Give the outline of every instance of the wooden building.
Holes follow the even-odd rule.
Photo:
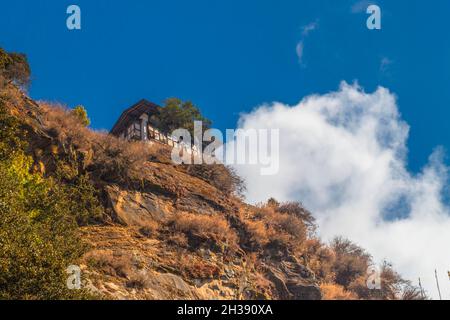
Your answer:
[[[153,103],[143,99],[124,111],[119,118],[113,127],[110,133],[118,137],[123,138],[129,140],[149,140],[148,129],[149,125],[149,121],[152,115],[157,115],[161,107]]]
[[[152,125],[151,120],[152,116],[159,114],[161,107],[156,104],[143,99],[138,102],[123,112],[109,133],[116,136],[127,140],[150,141],[152,140],[172,146],[177,145],[177,139],[171,136],[167,136],[162,133]]]

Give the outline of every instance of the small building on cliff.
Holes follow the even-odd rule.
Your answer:
[[[113,127],[110,132],[113,135],[127,140],[144,141],[148,141],[152,140],[172,146],[177,142],[173,137],[167,136],[162,133],[151,124],[151,118],[158,115],[161,108],[160,106],[152,102],[143,99],[138,102],[127,109],[123,112]]]

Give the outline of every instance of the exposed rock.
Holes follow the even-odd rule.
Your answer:
[[[107,219],[104,224],[80,228],[82,239],[90,245],[90,251],[82,258],[83,272],[87,279],[85,288],[114,299],[321,299],[321,293],[313,273],[298,261],[285,244],[253,246],[251,237],[247,232],[244,218],[248,213],[257,209],[226,193],[204,180],[189,174],[185,168],[172,165],[169,160],[163,161],[155,155],[142,161],[137,177],[130,186],[114,176],[122,173],[112,169],[104,171],[102,176],[98,177],[101,166],[96,166],[93,146],[76,146],[70,138],[61,138],[56,129],[46,126],[45,117],[37,104],[23,96],[11,112],[24,120],[24,126],[28,132],[30,151],[35,160],[35,170],[47,174],[55,173],[56,167],[67,170],[68,178],[74,178],[81,173],[89,175],[101,195]],[[185,230],[182,226],[174,227],[165,221],[177,214],[201,215],[207,230],[203,231],[185,222],[193,230]],[[216,220],[205,219],[216,216]]]
[[[298,275],[288,274],[275,267],[267,267],[266,269],[268,277],[275,285],[279,294],[280,298],[284,300],[321,300],[321,293],[320,289],[314,280],[310,279],[305,279]]]
[[[105,189],[116,219],[119,223],[130,226],[145,226],[150,221],[155,220],[160,221],[169,213],[174,210],[160,201],[159,201],[157,196],[151,193],[143,193],[135,191],[126,191],[122,190],[117,186],[107,186]]]

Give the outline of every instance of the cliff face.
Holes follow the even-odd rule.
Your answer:
[[[205,181],[190,175],[167,163],[147,162],[141,173],[144,185],[151,186],[143,190],[127,189],[115,184],[104,186],[109,214],[113,222],[106,226],[84,227],[82,231],[85,238],[94,248],[86,255],[84,263],[88,278],[92,280],[92,287],[104,294],[121,299],[279,299],[321,299],[321,294],[312,272],[302,265],[294,255],[287,252],[274,252],[275,257],[266,256],[262,249],[258,255],[244,248],[249,239],[238,239],[246,237],[244,223],[241,219],[247,210],[256,210],[237,199],[226,195]],[[197,217],[213,217],[206,221]],[[217,223],[210,227],[209,223]]]
[[[304,256],[295,252],[300,236],[306,239],[308,231],[301,219],[295,220],[299,228],[284,233],[285,237],[271,238],[277,228],[288,228],[292,217],[279,213],[281,219],[269,229],[271,217],[278,214],[268,207],[262,208],[250,206],[220,186],[222,180],[211,181],[191,168],[173,165],[169,159],[170,150],[163,146],[120,141],[103,133],[97,133],[81,126],[65,110],[37,103],[11,88],[15,93],[8,106],[11,114],[21,119],[29,145],[28,151],[34,158],[34,169],[45,176],[62,175],[68,181],[82,175],[88,176],[102,204],[102,216],[80,226],[80,232],[89,249],[78,263],[82,269],[85,287],[98,294],[117,299],[321,299],[321,292],[314,274],[306,265]],[[226,175],[227,169],[217,167],[218,172]]]

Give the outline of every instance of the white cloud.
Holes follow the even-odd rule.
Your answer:
[[[360,0],[352,5],[351,10],[352,13],[359,13],[366,12],[367,8],[371,5],[376,4],[376,1],[364,0]]]
[[[303,61],[305,43],[305,40],[308,36],[310,33],[318,28],[318,22],[316,21],[308,24],[302,27],[302,36],[301,40],[297,43],[296,48],[296,52],[298,59],[299,63],[304,66]]]
[[[312,22],[302,27],[302,36],[304,37],[308,36],[310,32],[314,31],[318,26],[318,22],[316,21],[317,22]]]
[[[388,71],[390,65],[392,65],[393,61],[390,59],[386,57],[383,57],[380,62],[380,72],[385,73]]]
[[[289,106],[279,103],[261,106],[248,114],[242,115],[239,124],[239,128],[280,128],[280,172],[273,176],[260,176],[258,166],[237,166],[237,171],[246,179],[248,188],[247,199],[251,202],[265,201],[272,196],[282,201],[299,200],[313,211],[318,219],[321,235],[325,240],[337,235],[344,235],[367,249],[379,261],[387,258],[407,278],[416,283],[420,276],[425,288],[432,296],[437,297],[434,275],[435,267],[440,273],[441,288],[444,298],[450,298],[449,280],[446,273],[450,268],[450,213],[442,198],[442,193],[448,181],[448,168],[443,164],[442,157],[443,151],[438,149],[430,156],[430,160],[420,174],[411,174],[406,167],[407,141],[409,128],[399,115],[395,96],[386,89],[381,87],[371,94],[366,93],[357,85],[342,84],[338,91],[329,94],[308,96],[295,106]]]
[[[304,46],[304,42],[303,41],[299,41],[301,42],[297,43],[296,49],[296,53],[298,58],[299,63],[301,64],[303,61]]]

